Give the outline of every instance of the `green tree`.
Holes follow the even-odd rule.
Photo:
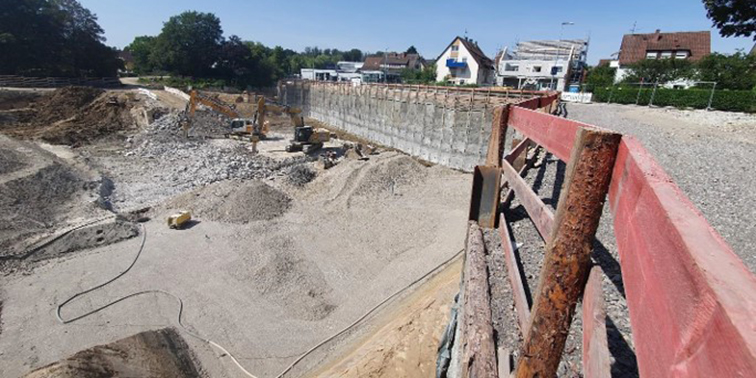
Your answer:
[[[223,32],[218,18],[213,13],[204,13],[193,11],[187,11],[171,18],[165,23],[155,42],[155,50],[159,54],[153,54],[153,61],[157,66],[177,75],[200,77],[209,77],[212,73],[212,67],[218,58],[223,40]]]
[[[83,76],[114,76],[122,65],[115,50],[105,45],[104,32],[97,22],[97,17],[75,0],[3,0],[0,13],[0,73],[12,74]]]
[[[726,55],[718,53],[714,53],[705,57],[696,64],[697,72],[696,78],[701,81],[707,81],[716,82],[719,89],[743,90],[756,89],[756,56],[746,54],[741,51],[731,55]]]
[[[630,72],[623,81],[626,82],[658,82],[663,83],[679,79],[694,78],[695,74],[692,64],[688,60],[676,59],[646,59],[630,66]]]
[[[702,0],[707,12],[708,18],[712,20],[714,26],[720,30],[720,34],[724,37],[737,36],[749,37],[753,35],[754,40],[756,40],[756,5],[754,0]]]
[[[436,67],[434,63],[430,65],[426,66],[421,70],[412,69],[406,68],[401,71],[400,74],[401,81],[406,84],[431,84],[435,83],[436,79]]]
[[[418,54],[417,50],[414,45],[412,45],[404,52],[407,54]]]
[[[363,52],[359,49],[355,48],[351,49],[351,50],[343,52],[343,60],[347,61],[358,62],[362,61],[363,59]]]
[[[152,59],[152,55],[155,50],[156,37],[150,36],[137,36],[132,43],[126,46],[124,50],[129,52],[132,54],[134,61],[134,71],[138,74],[144,74],[153,73],[157,68],[153,62],[157,59]]]
[[[592,67],[588,69],[586,78],[585,83],[589,90],[596,88],[612,86],[614,83],[616,71],[616,68],[610,67],[608,65]]]

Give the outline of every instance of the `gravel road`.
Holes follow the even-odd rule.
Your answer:
[[[756,115],[701,110],[685,111],[674,109],[641,107],[611,104],[568,104],[569,118],[614,130],[637,137],[698,208],[709,222],[724,238],[752,272],[756,272],[756,250],[753,245],[756,240],[756,226],[753,221],[756,216],[756,191],[752,190],[756,183],[756,176],[753,172],[756,165]]]

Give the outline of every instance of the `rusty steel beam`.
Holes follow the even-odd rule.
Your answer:
[[[501,165],[501,161],[504,150],[504,143],[510,109],[510,105],[495,107],[493,117],[491,135],[487,152],[485,165],[497,167]]]
[[[547,245],[545,257],[531,314],[529,330],[523,344],[522,353],[516,368],[515,376],[519,378],[537,377],[551,377],[555,375],[561,358],[576,304],[582,294],[591,267],[590,254],[608,188],[621,135],[601,130],[580,128],[577,133],[569,159],[564,189],[560,197],[550,239]],[[515,171],[511,168],[509,176]]]
[[[583,376],[586,378],[607,378],[611,377],[611,359],[608,344],[606,326],[606,314],[602,288],[602,271],[598,266],[594,266],[590,272],[583,297],[582,318],[583,333],[582,340],[582,350]]]

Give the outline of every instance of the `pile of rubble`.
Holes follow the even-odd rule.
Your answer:
[[[125,158],[116,159],[118,166],[110,167],[111,171],[131,177],[130,179],[122,177],[116,187],[115,206],[122,208],[127,208],[140,202],[150,203],[160,199],[169,197],[184,191],[225,180],[265,179],[289,176],[293,168],[314,159],[306,156],[300,156],[277,160],[252,152],[252,144],[224,138],[185,138],[180,124],[181,114],[176,112],[165,115],[148,126],[141,132],[127,139],[121,153]],[[158,180],[163,184],[154,186],[154,180]]]

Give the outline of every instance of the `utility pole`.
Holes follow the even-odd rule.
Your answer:
[[[387,75],[388,71],[387,60],[387,52],[388,48],[385,48],[384,53],[384,83],[387,83]]]
[[[555,62],[553,68],[554,66],[555,68],[559,61],[561,50],[561,43],[563,32],[564,26],[567,25],[575,25],[574,22],[563,22],[561,23],[559,39],[557,42],[557,53]],[[550,89],[554,89],[554,78],[558,72],[555,72],[555,73],[551,75],[550,85]],[[563,67],[563,72],[565,72],[564,68]]]

